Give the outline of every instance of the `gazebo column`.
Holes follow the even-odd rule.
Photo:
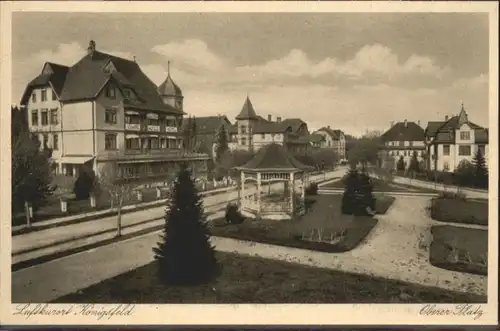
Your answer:
[[[291,216],[295,214],[295,206],[294,199],[295,185],[294,181],[295,181],[293,172],[292,171],[289,175],[289,187],[292,189],[289,189],[290,199]]]
[[[306,209],[305,208],[305,194],[306,180],[306,176],[308,176],[304,173],[302,173],[302,177],[301,194],[301,200],[302,208]]]
[[[257,173],[257,214],[260,214],[261,208],[261,172]]]

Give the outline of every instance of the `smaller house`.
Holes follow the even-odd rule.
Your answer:
[[[471,162],[478,151],[482,153],[487,163],[488,161],[488,148],[489,134],[488,129],[469,121],[467,113],[462,105],[459,115],[450,117],[446,116],[444,121],[435,121],[429,122],[425,132],[426,149],[429,155],[428,165],[431,170],[444,171],[454,171],[463,160]]]
[[[226,116],[219,115],[215,116],[193,117],[191,119],[196,127],[196,139],[199,149],[206,153],[211,154],[213,149],[214,140],[221,126],[225,126],[229,142],[229,131],[232,124]],[[189,123],[193,124],[189,120],[185,118],[183,121],[181,130],[184,132],[189,124]]]
[[[323,127],[313,133],[313,135],[319,135],[323,136],[323,140],[317,141],[317,138],[312,138],[316,140],[315,146],[322,148],[331,148],[335,149],[341,159],[346,159],[346,144],[345,135],[343,131],[336,129],[331,129],[329,125],[328,127]]]
[[[381,136],[382,141],[384,144],[383,151],[388,155],[394,157],[395,161],[395,165],[397,165],[397,161],[401,159],[404,160],[405,168],[409,167],[411,159],[416,152],[418,161],[421,162],[425,159],[425,136],[424,131],[419,122],[418,123],[405,121],[403,122],[399,122],[395,124]]]

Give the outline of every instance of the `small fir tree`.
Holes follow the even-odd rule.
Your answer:
[[[375,209],[375,199],[373,193],[373,184],[369,176],[365,173],[361,173],[359,176],[362,199],[361,204],[356,210],[359,215],[367,215],[367,208],[370,208],[373,212]]]
[[[472,164],[473,163],[475,169],[474,174],[474,181],[476,186],[483,188],[487,188],[488,186],[488,170],[486,165],[486,161],[483,154],[479,148],[475,154]]]
[[[168,210],[166,214],[164,231],[161,242],[153,249],[154,257],[158,264],[158,275],[161,281],[166,284],[187,285],[194,285],[204,283],[210,280],[215,276],[217,269],[214,247],[209,242],[210,235],[206,223],[202,202],[194,184],[190,171],[187,166],[183,165],[173,186]]]
[[[409,173],[413,176],[417,173],[419,172],[419,164],[416,151],[414,151],[411,158],[408,170]]]
[[[221,125],[217,133],[214,141],[215,147],[214,149],[215,153],[214,157],[216,162],[216,163],[220,163],[220,161],[223,155],[229,150],[228,139],[226,129],[224,125]]]
[[[397,170],[402,171],[406,170],[405,169],[405,162],[403,156],[400,156],[400,157],[397,163]]]
[[[343,195],[342,200],[341,210],[343,214],[353,214],[355,210],[355,204],[356,196],[360,194],[360,186],[359,177],[357,169],[351,167],[351,168],[344,179],[344,191]]]
[[[345,187],[342,199],[341,211],[344,214],[360,216],[368,215],[368,208],[375,211],[375,199],[373,195],[373,185],[368,175],[364,172],[360,173],[357,169],[351,169],[348,173],[344,181]]]
[[[12,209],[13,213],[22,212],[25,208],[25,204],[28,203],[33,207],[33,211],[37,211],[40,207],[46,203],[47,198],[53,193],[51,168],[50,161],[48,154],[43,150],[40,142],[35,135],[29,132],[26,110],[25,108],[19,109],[16,107],[11,107],[11,143],[12,149],[11,162],[11,179]]]

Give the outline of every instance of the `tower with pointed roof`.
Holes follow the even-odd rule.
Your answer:
[[[253,150],[253,129],[255,124],[259,119],[247,94],[246,99],[240,112],[236,118],[236,123],[238,130],[238,144],[244,149],[251,151]]]
[[[160,96],[164,103],[169,105],[179,110],[183,111],[183,97],[182,92],[180,88],[172,79],[170,73],[170,61],[168,61],[168,66],[167,77],[163,83],[158,87],[158,92]]]

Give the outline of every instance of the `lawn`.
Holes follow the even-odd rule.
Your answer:
[[[341,196],[331,195],[321,195],[308,198],[317,200],[304,215],[288,221],[281,221],[262,219],[257,220],[247,219],[242,224],[226,224],[223,218],[212,221],[212,227],[211,231],[214,236],[227,237],[237,239],[284,246],[329,252],[344,252],[354,249],[368,234],[377,223],[376,219],[366,216],[359,216],[345,215],[341,213]],[[392,197],[383,197],[377,205],[377,209],[385,213],[394,200]]]
[[[391,183],[381,179],[370,177],[373,184],[373,192],[404,192],[427,193],[436,193],[434,190],[422,188],[418,188],[413,186],[402,184]],[[344,183],[342,178],[340,180],[330,183],[321,186],[321,189],[339,189],[344,190]]]
[[[477,200],[453,198],[433,198],[431,202],[430,210],[432,219],[443,222],[448,222],[483,225],[488,225],[488,200]]]
[[[455,271],[466,272],[474,274],[487,275],[488,243],[488,230],[465,228],[445,225],[443,226],[432,226],[431,231],[433,238],[430,249],[430,263],[435,266],[441,268]]]
[[[155,262],[107,280],[77,292],[55,300],[54,303],[89,303],[102,304],[122,302],[141,304],[232,304],[313,303],[479,303],[486,302],[486,297],[457,293],[441,289],[412,284],[399,281],[300,265],[292,263],[234,254],[217,252],[217,258],[222,268],[219,278],[208,284],[192,287],[166,286],[159,283],[156,276],[157,266]]]

